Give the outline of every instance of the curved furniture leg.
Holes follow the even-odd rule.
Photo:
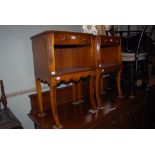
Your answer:
[[[72,84],[72,91],[73,99],[73,103],[71,104],[77,105],[78,104],[77,101],[77,85],[74,81]]]
[[[56,95],[56,81],[53,79],[51,79],[50,82],[50,93],[51,107],[53,116],[55,123],[56,124],[52,127],[55,128],[62,128],[62,125],[60,123],[57,110]]]
[[[36,88],[38,100],[39,109],[39,113],[38,116],[40,117],[44,117],[46,115],[43,110],[42,96],[41,87],[41,81],[38,79],[36,79]]]
[[[84,102],[82,99],[82,98],[81,89],[82,91],[81,87],[82,83],[81,85],[81,80],[80,80],[77,85],[78,91],[78,103],[80,103]]]
[[[94,78],[92,76],[90,77],[89,86],[90,100],[91,108],[93,109],[89,110],[89,112],[94,113],[98,112],[97,111],[94,98]]]
[[[119,71],[118,69],[117,80],[117,84],[118,92],[118,96],[119,98],[123,98],[123,94],[121,86],[121,81],[122,69],[120,69]]]
[[[97,102],[97,109],[103,109],[103,107],[101,97],[101,92],[99,92],[103,89],[103,85],[101,85],[101,79],[99,71],[97,74],[96,72],[96,79],[95,86],[95,90]],[[102,84],[103,84],[103,83],[102,82]],[[102,87],[102,88],[101,89],[101,87]]]

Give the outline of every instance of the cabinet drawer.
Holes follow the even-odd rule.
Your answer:
[[[54,37],[55,41],[55,45],[90,45],[91,43],[91,37],[90,35],[80,34],[82,35],[78,34],[55,34]]]
[[[119,46],[120,44],[120,38],[118,37],[112,37],[102,36],[101,39],[101,45],[104,46]]]
[[[120,46],[120,37],[114,37],[114,45],[116,46]]]

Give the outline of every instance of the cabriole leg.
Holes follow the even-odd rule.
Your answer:
[[[94,79],[91,75],[89,85],[90,101],[91,107],[93,109],[89,110],[89,112],[94,113],[98,112],[97,111],[94,98]]]
[[[82,100],[82,96],[81,89],[82,91],[81,86],[82,84],[80,79],[77,85],[78,91],[78,102],[81,103],[85,101]]]
[[[96,79],[95,86],[95,90],[97,102],[97,109],[103,109],[103,107],[101,97],[101,86],[103,90],[103,85],[101,85],[101,79],[99,71],[97,74],[96,72]],[[102,84],[103,84],[103,83],[102,82]]]
[[[55,124],[53,127],[54,128],[62,128],[62,125],[60,123],[57,110],[56,95],[56,81],[53,79],[51,79],[50,82],[50,93],[51,107],[54,120]]]
[[[72,84],[72,91],[73,99],[73,103],[71,104],[76,105],[78,104],[77,101],[77,85],[74,81]]]
[[[38,116],[40,117],[44,117],[46,115],[43,110],[42,96],[41,87],[41,81],[38,79],[36,79],[36,88],[38,100],[39,109],[39,113]]]

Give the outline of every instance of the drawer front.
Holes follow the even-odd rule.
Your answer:
[[[101,39],[101,45],[104,46],[119,46],[120,44],[120,38],[118,37],[110,37],[102,36]]]
[[[119,70],[121,67],[121,65],[112,65],[114,66],[104,67],[102,69],[102,73],[112,73]]]
[[[108,46],[109,44],[109,38],[105,36],[102,36],[101,39],[101,45],[104,46]]]
[[[85,35],[81,34],[83,35],[77,34],[55,34],[54,37],[55,41],[55,45],[90,45],[91,43],[91,36],[89,35]]]
[[[116,46],[120,46],[120,37],[114,37],[114,45]]]

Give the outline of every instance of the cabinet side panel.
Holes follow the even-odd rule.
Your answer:
[[[46,35],[43,35],[32,39],[32,45],[33,53],[34,65],[35,75],[36,79],[45,80],[43,81],[48,81],[49,79],[50,74],[49,69],[48,61],[47,48],[47,42]]]
[[[101,42],[101,38],[99,36],[95,36],[94,38],[93,36],[93,47],[94,55],[95,67],[98,68],[101,63],[101,53],[100,49],[101,47],[100,46]]]
[[[118,63],[118,47],[116,46],[114,47],[105,47],[101,48],[101,63],[104,64],[109,64]]]

